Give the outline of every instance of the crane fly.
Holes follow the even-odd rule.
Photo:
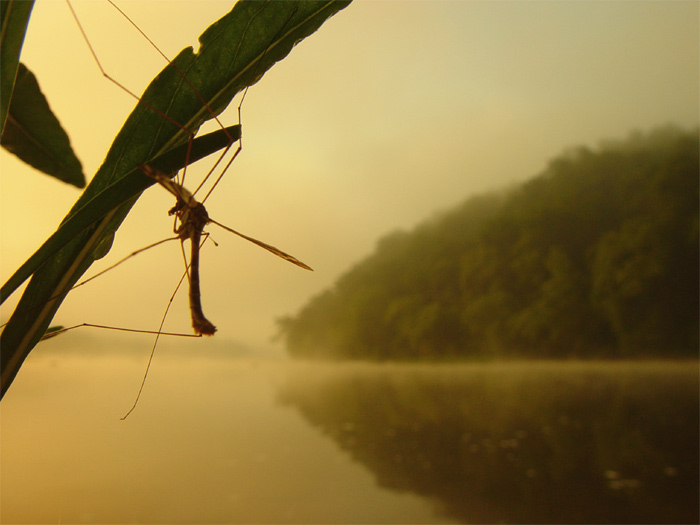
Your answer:
[[[208,214],[203,204],[212,192],[242,149],[240,131],[238,137],[230,137],[230,142],[194,192],[190,192],[183,186],[188,162],[183,169],[181,179],[177,173],[175,179],[146,164],[138,165],[143,173],[155,180],[176,197],[176,204],[168,213],[176,216],[174,231],[182,244],[189,239],[191,246],[189,264],[186,260],[186,274],[189,285],[189,304],[193,328],[196,335],[213,335],[217,329],[204,315],[202,310],[199,271],[201,242],[208,237],[203,230],[206,224],[212,223],[253,243],[288,261],[308,270],[311,268],[290,255],[272,246],[234,230],[209,218]],[[195,134],[190,130],[140,98],[104,70],[70,1],[66,0],[68,7],[97,66],[104,77],[150,109],[188,133],[190,147]],[[107,0],[177,72],[184,82],[192,91],[222,129],[225,129],[205,100],[186,77],[128,15],[111,0]],[[216,178],[201,202],[197,201],[194,196],[204,185],[221,162],[228,151],[237,140],[239,144],[233,154]],[[106,270],[108,270],[134,255],[164,241],[161,241],[131,254]],[[247,92],[246,87],[238,107],[239,131],[240,127],[241,108]],[[270,43],[284,30],[286,22],[279,30]],[[296,11],[296,7],[290,15],[289,21]],[[262,57],[268,52],[266,48]]]
[[[255,55],[255,61],[250,62],[248,75],[252,74],[253,80],[248,80],[241,88],[245,87],[238,108],[239,123],[235,134],[230,136],[217,117],[217,113],[212,109],[183,72],[178,68],[112,0],[107,0],[150,44],[168,63],[181,80],[180,87],[191,91],[199,101],[199,114],[208,113],[227,134],[230,141],[194,192],[190,193],[184,186],[184,178],[189,162],[190,152],[197,128],[194,122],[192,130],[182,123],[185,119],[178,120],[169,115],[170,107],[160,108],[139,97],[104,69],[70,1],[66,0],[71,13],[102,76],[123,91],[136,99],[146,112],[157,115],[160,119],[176,126],[181,131],[180,136],[188,134],[188,151],[181,178],[172,181],[173,174],[160,173],[153,165],[144,163],[138,164],[141,170],[175,196],[176,203],[169,213],[175,216],[175,238],[179,239],[184,253],[184,241],[189,240],[191,245],[190,258],[180,283],[187,277],[190,289],[189,298],[192,323],[196,336],[205,335],[213,335],[217,329],[205,316],[202,310],[199,280],[199,255],[201,244],[209,235],[203,230],[207,224],[212,223],[253,243],[288,261],[308,270],[312,269],[290,255],[270,245],[236,231],[210,218],[203,204],[241,151],[240,127],[241,107],[247,93],[248,86],[258,80],[258,69],[271,45],[283,31],[298,9],[295,4],[287,13],[291,12],[287,21],[280,27],[265,49],[259,48],[261,54]],[[166,309],[156,336],[143,380],[134,404],[125,417],[135,408],[144,385],[159,336],[163,334],[162,328],[173,298],[180,285],[179,283]],[[206,194],[199,202],[195,196],[218,168],[222,171],[212,179]],[[254,9],[256,17],[267,4],[252,3],[248,10]],[[225,156],[236,142],[239,142],[228,162],[222,162]],[[167,147],[173,147],[180,143],[173,137]],[[49,302],[62,296],[68,292],[64,291],[59,295],[49,298]],[[247,25],[241,34],[241,43],[248,30]],[[238,48],[236,48],[234,60],[238,58]],[[151,148],[151,152],[155,151],[155,143]],[[102,325],[84,325],[95,326],[109,328]],[[141,330],[132,330],[138,332],[145,332]],[[122,262],[132,256],[127,256]]]
[[[216,328],[205,316],[202,309],[199,272],[200,250],[204,228],[207,224],[212,223],[227,231],[233,233],[306,270],[313,270],[309,266],[290,255],[268,244],[243,234],[212,219],[203,204],[195,199],[192,193],[166,175],[147,165],[142,164],[138,167],[148,176],[155,180],[176,198],[176,205],[168,211],[168,215],[175,215],[179,224],[174,227],[174,231],[183,244],[186,239],[190,241],[191,252],[187,274],[189,279],[189,302],[193,328],[196,334],[207,335],[212,335],[216,332]]]

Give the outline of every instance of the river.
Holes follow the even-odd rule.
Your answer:
[[[1,523],[643,523],[698,522],[698,362],[522,362],[455,364],[421,364],[309,363],[235,355],[223,351],[159,349],[138,407],[126,421],[119,421],[133,400],[143,373],[146,355],[108,347],[89,352],[49,344],[34,351],[1,405]]]

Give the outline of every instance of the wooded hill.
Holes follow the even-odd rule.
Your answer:
[[[694,356],[698,353],[699,285],[699,138],[698,131],[686,132],[669,125],[646,134],[634,133],[625,141],[604,143],[595,151],[582,146],[553,159],[543,173],[515,189],[473,198],[407,232],[394,232],[381,239],[372,255],[354,266],[330,289],[311,299],[296,315],[277,320],[280,331],[291,356],[321,358],[416,359],[519,357],[532,358]]]

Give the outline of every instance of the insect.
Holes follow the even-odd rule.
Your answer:
[[[168,211],[169,215],[175,215],[177,220],[174,230],[182,244],[189,239],[191,251],[190,259],[185,272],[189,280],[189,303],[193,328],[196,335],[212,335],[216,332],[216,328],[205,316],[202,308],[199,275],[199,254],[203,236],[208,235],[204,232],[204,228],[208,223],[212,223],[251,242],[296,265],[308,270],[312,269],[294,257],[272,246],[238,232],[210,218],[203,204],[197,201],[192,194],[181,185],[175,182],[170,178],[147,165],[140,165],[139,168],[148,176],[154,179],[176,197],[176,205]],[[164,315],[151,352],[143,379],[133,405],[121,419],[126,419],[136,407],[145,384],[157,343],[164,320],[172,300],[173,294]],[[182,282],[181,278],[174,293],[176,293]]]
[[[190,296],[193,314],[193,323],[196,332],[203,334],[214,332],[213,324],[209,322],[201,311],[198,288],[198,260],[200,244],[199,239],[205,240],[207,236],[203,229],[205,224],[204,215],[192,210],[198,210],[200,205],[203,210],[203,203],[241,150],[240,136],[233,133],[224,153],[238,140],[238,145],[235,149],[231,159],[224,163],[221,172],[215,177],[205,197],[198,203],[194,196],[208,179],[218,165],[222,162],[223,154],[204,178],[203,183],[191,194],[184,189],[183,180],[176,182],[172,181],[164,174],[155,170],[150,172],[151,164],[143,164],[141,169],[153,175],[156,180],[174,193],[176,197],[176,205],[173,213],[176,217],[176,225],[175,230],[180,241],[190,240],[192,244],[191,253],[192,258],[187,266],[185,274],[189,281],[191,290]],[[258,80],[262,73],[276,61],[285,56],[297,41],[315,30],[329,16],[339,9],[335,8],[320,15],[316,13],[310,13],[318,19],[314,20],[315,28],[308,24],[309,17],[305,14],[298,18],[305,23],[297,22],[295,27],[302,27],[303,35],[289,31],[285,33],[286,29],[286,21],[282,26],[278,26],[279,41],[286,39],[284,45],[275,50],[275,56],[271,56],[267,64],[265,58],[269,49],[273,49],[272,42],[276,40],[277,35],[268,43],[266,48],[259,54],[247,59],[250,65],[239,81],[239,85],[248,86]],[[179,128],[181,132],[187,135],[188,147],[188,158],[192,143],[197,124],[190,126],[189,121],[174,117],[168,112],[167,114],[143,98],[139,100],[139,105],[146,106],[149,111],[157,114],[161,121],[167,121]],[[199,95],[190,82],[181,70],[174,62],[169,62],[171,69],[176,70],[182,84],[186,84],[199,101],[199,106],[204,109],[198,110],[198,114],[204,112],[215,118],[217,112],[221,110],[221,104],[215,96],[209,95]],[[31,348],[32,342],[30,338],[35,336],[19,334],[21,340],[18,343],[22,350],[18,352],[14,351],[18,356],[13,364],[14,371],[8,374],[7,378],[3,375],[3,393],[6,389],[8,377],[10,382],[19,366]],[[300,266],[308,269],[308,267],[287,254],[267,244],[242,234],[216,222],[217,225],[256,244],[277,255],[291,261]],[[250,20],[253,21],[255,17],[270,5],[270,3],[249,2],[243,7],[249,12],[254,11]],[[45,307],[40,314],[41,319],[50,319],[61,300],[55,306]],[[19,305],[23,307],[23,316],[27,316],[34,308],[38,308],[36,300],[28,301],[29,308],[24,307],[21,300]],[[66,283],[70,287],[70,281],[63,279],[56,285],[63,288],[53,288],[57,290],[61,290],[59,294],[61,298],[67,293]],[[255,21],[258,27],[257,31],[269,24],[263,17]],[[288,20],[291,20],[298,6],[309,5],[302,2],[295,5],[288,16]],[[134,95],[104,72],[100,65],[101,73],[129,93]],[[46,296],[44,305],[54,300],[58,295]],[[175,145],[172,140],[161,145],[159,151],[163,151],[171,143]],[[31,325],[31,330],[36,330],[40,321],[36,321]],[[244,33],[247,34],[249,28],[253,27],[252,23],[244,27]],[[15,340],[17,330],[13,329],[12,336],[7,338]],[[235,48],[234,62],[238,56],[239,48]],[[289,4],[276,4],[277,7],[282,6],[286,9]],[[258,74],[258,66],[261,62],[263,65]],[[79,269],[75,268],[75,275],[79,275]],[[100,64],[92,50],[94,59]],[[3,336],[7,335],[8,330],[4,330]],[[189,162],[185,162],[185,172]],[[239,103],[239,119],[241,105]],[[74,265],[69,268],[73,271]],[[126,163],[129,159],[123,159]],[[69,261],[73,259],[63,259]],[[238,8],[237,4],[234,11]],[[211,220],[207,222],[215,222]]]
[[[186,274],[188,278],[190,291],[189,295],[192,325],[196,334],[213,335],[216,329],[212,323],[206,319],[202,311],[199,275],[199,252],[204,226],[211,221],[224,229],[241,237],[307,270],[312,269],[297,259],[266,243],[240,233],[209,218],[204,203],[242,149],[240,131],[237,138],[229,136],[230,141],[216,162],[193,193],[185,189],[184,183],[187,166],[187,161],[180,177],[175,180],[149,165],[140,164],[139,168],[148,176],[156,181],[176,197],[176,204],[168,213],[177,217],[174,231],[183,244],[186,239],[191,242],[190,261],[186,265]],[[189,81],[141,29],[111,0],[107,0],[151,45],[180,75],[217,122],[221,128],[225,129],[204,99]],[[132,92],[107,73],[101,64],[70,1],[66,0],[67,4],[90,51],[102,75],[130,95],[136,97]],[[228,150],[237,139],[239,145],[200,203],[193,197],[204,185],[221,161]],[[146,106],[184,130],[190,135],[189,143],[191,146],[194,133],[147,103],[139,99]],[[247,92],[247,87],[238,106],[239,126],[241,108]]]
[[[139,165],[140,169],[148,176],[154,179],[176,197],[176,204],[168,213],[176,216],[179,223],[174,229],[182,243],[186,240],[190,240],[191,252],[188,269],[189,283],[189,303],[192,320],[192,325],[196,334],[207,335],[212,335],[216,332],[216,328],[204,315],[202,310],[199,274],[199,255],[204,228],[208,223],[212,223],[253,243],[286,260],[304,269],[313,270],[309,266],[290,255],[266,243],[245,235],[210,218],[203,204],[197,201],[192,194],[181,185],[148,165]]]
[[[185,273],[189,286],[189,304],[192,326],[196,335],[213,335],[216,331],[214,324],[206,318],[203,312],[201,300],[199,262],[201,245],[209,236],[203,229],[208,223],[212,223],[261,247],[282,258],[307,270],[312,269],[294,257],[266,243],[245,235],[210,218],[203,203],[210,195],[242,148],[241,140],[239,135],[238,147],[200,203],[194,195],[200,190],[215,168],[220,163],[231,144],[230,143],[197,188],[193,194],[184,187],[184,182],[187,164],[184,169],[182,177],[175,180],[147,164],[140,164],[139,169],[146,175],[156,181],[175,197],[176,203],[169,211],[169,215],[174,215],[176,219],[173,229],[182,246],[186,240],[190,242],[190,257],[186,265]],[[136,406],[146,380],[160,332],[172,300],[171,298],[158,331],[142,382],[134,404],[124,417],[125,419]],[[76,15],[71,6],[72,12],[100,70],[104,76],[122,88],[123,86],[106,74],[89,43]],[[241,109],[247,88],[238,107],[239,123]],[[157,49],[150,39],[144,35],[147,40]],[[201,96],[197,94],[198,98],[206,105]],[[190,133],[190,145],[194,135]],[[132,22],[123,12],[119,10],[127,19]],[[184,75],[182,75],[185,82],[189,84]],[[137,28],[142,35],[142,31]]]

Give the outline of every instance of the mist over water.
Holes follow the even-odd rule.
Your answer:
[[[227,355],[225,351],[179,349],[172,343],[159,348],[138,408],[125,422],[118,420],[131,404],[143,374],[148,348],[116,345],[87,358],[68,338],[35,350],[2,406],[2,522],[126,523],[130,522],[229,523],[623,522],[692,522],[698,518],[698,369],[696,362],[585,363],[383,364],[323,364]]]

